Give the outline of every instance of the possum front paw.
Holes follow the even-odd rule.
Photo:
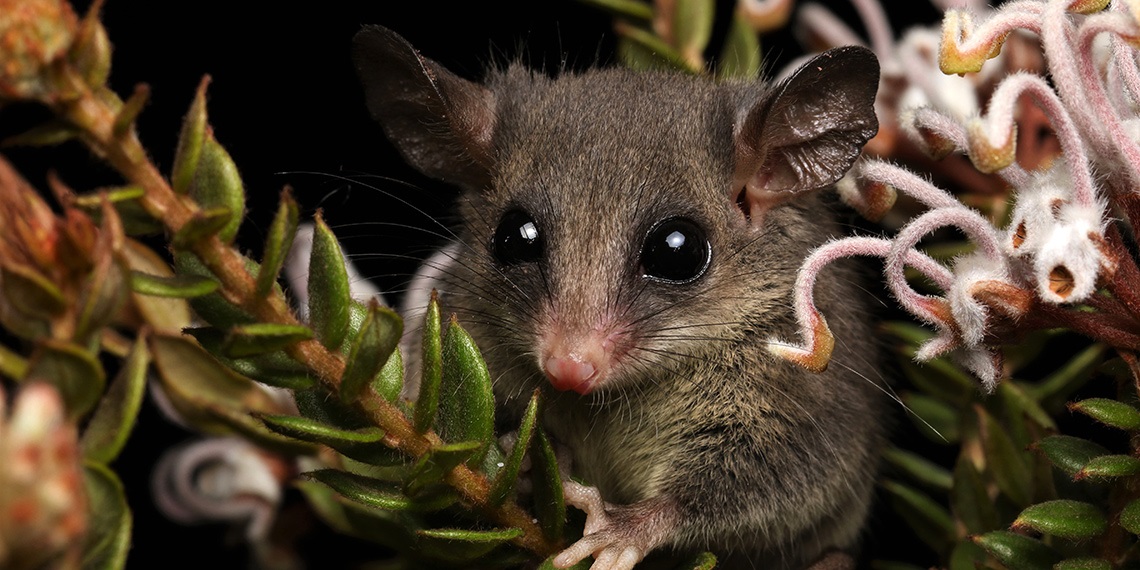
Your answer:
[[[667,541],[675,531],[678,521],[677,509],[673,501],[662,497],[650,499],[630,505],[613,505],[605,502],[596,488],[585,486],[568,480],[563,483],[564,495],[567,503],[585,512],[587,516],[583,537],[555,557],[552,564],[557,568],[568,568],[593,554],[595,558],[590,570],[630,570],[652,550]]]

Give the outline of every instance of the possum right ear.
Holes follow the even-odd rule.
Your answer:
[[[404,38],[384,27],[370,25],[355,35],[353,42],[353,58],[358,75],[364,87],[367,104],[372,116],[382,125],[389,139],[400,151],[407,162],[428,176],[463,186],[478,188],[487,184],[493,164],[494,96],[487,88],[454,75],[437,63],[420,55]]]

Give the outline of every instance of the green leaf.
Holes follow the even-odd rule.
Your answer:
[[[1101,362],[1106,348],[1103,344],[1095,343],[1079,353],[1054,372],[1035,385],[1027,388],[1042,405],[1046,410],[1057,410],[1077,390],[1091,379],[1092,373]]]
[[[1060,560],[1060,555],[1050,547],[1037,540],[1021,535],[1006,531],[994,531],[984,535],[972,537],[972,540],[1010,570],[1047,570]]]
[[[87,414],[99,400],[105,387],[105,372],[96,358],[81,347],[71,343],[50,339],[40,341],[29,362],[24,381],[37,380],[46,382],[54,386],[59,391],[68,413],[68,417],[74,420]]]
[[[43,275],[25,266],[6,263],[0,263],[0,287],[7,302],[20,312],[35,318],[47,320],[64,311],[68,304],[59,288]]]
[[[453,562],[464,562],[471,561],[486,555],[499,546],[523,535],[522,529],[512,528],[482,531],[462,529],[434,529],[417,531],[418,538],[417,545],[420,551],[433,557]]]
[[[1044,454],[1055,466],[1071,476],[1076,474],[1095,457],[1106,455],[1110,453],[1106,448],[1094,442],[1085,439],[1063,435],[1055,435],[1046,437],[1029,447]]]
[[[542,429],[537,426],[531,443],[533,498],[534,505],[539,522],[545,536],[551,540],[561,540],[564,530],[566,515],[566,507],[561,477],[553,447]]]
[[[334,448],[342,446],[380,442],[384,436],[384,431],[377,427],[362,428],[358,430],[345,430],[304,417],[287,415],[263,415],[258,417],[271,429],[277,433],[305,441],[322,444]]]
[[[638,70],[679,70],[691,73],[698,73],[703,70],[692,68],[680,53],[650,30],[623,22],[617,22],[614,27],[620,37],[618,47],[619,55],[626,66]]]
[[[84,544],[81,566],[84,570],[119,570],[125,568],[127,556],[131,541],[132,516],[126,501],[122,484],[116,475],[105,466],[97,463],[87,462],[84,467],[84,484],[88,499],[87,511],[89,532]]]
[[[503,468],[498,474],[493,482],[489,496],[489,504],[498,506],[508,497],[518,478],[524,456],[530,445],[535,428],[538,414],[540,392],[536,389],[529,402],[516,435],[516,441]]]
[[[412,469],[404,488],[406,493],[411,496],[420,496],[425,494],[425,490],[432,488],[443,481],[448,474],[462,463],[466,462],[482,449],[482,443],[477,441],[450,443],[435,446],[417,460]]]
[[[1122,509],[1118,519],[1121,526],[1126,530],[1134,534],[1140,535],[1140,500],[1133,500]]]
[[[171,178],[172,186],[177,193],[184,194],[188,193],[195,174],[199,166],[207,129],[206,90],[210,80],[207,75],[200,83],[190,108],[184,119],[177,146]]]
[[[0,148],[19,147],[39,147],[56,146],[76,138],[81,134],[80,130],[69,123],[62,120],[51,120],[51,121],[35,126],[23,132],[4,138],[0,143]]]
[[[1127,404],[1106,398],[1091,398],[1082,401],[1069,404],[1069,409],[1087,415],[1100,422],[1112,427],[1130,431],[1140,430],[1140,410]]]
[[[1103,513],[1096,507],[1088,503],[1071,500],[1054,500],[1033,505],[1023,510],[1010,527],[1014,530],[1030,529],[1046,534],[1074,540],[1085,540],[1101,535],[1107,530],[1108,523]]]
[[[313,335],[312,331],[305,326],[270,323],[254,323],[234,326],[228,333],[221,346],[222,354],[231,358],[237,358],[260,355],[280,350],[300,341],[311,339]]]
[[[258,297],[265,297],[270,291],[276,281],[294,241],[299,221],[299,208],[293,197],[290,189],[287,187],[282,191],[278,209],[267,236],[261,267],[257,275],[255,292]]]
[[[421,347],[422,356],[421,363],[421,378],[418,397],[414,409],[413,422],[416,432],[421,434],[430,429],[434,422],[438,409],[440,385],[442,374],[441,319],[437,293],[433,289],[424,317]]]
[[[1072,477],[1075,481],[1087,478],[1108,478],[1127,477],[1140,473],[1140,459],[1127,455],[1102,455],[1092,459]]]
[[[904,405],[909,412],[908,417],[910,417],[921,434],[936,443],[957,443],[961,438],[960,416],[958,410],[936,399],[920,394],[911,392],[900,395]]]
[[[220,293],[216,292],[205,296],[189,299],[195,313],[211,325],[220,329],[228,329],[236,325],[257,322],[255,318],[240,308],[227,301]],[[176,273],[180,275],[192,275],[208,277],[213,277],[209,269],[194,255],[188,252],[176,251],[174,257]],[[252,260],[247,260],[247,267],[252,264]]]
[[[974,399],[977,392],[976,382],[955,365],[943,358],[936,359],[919,364],[912,360],[916,348],[907,346],[904,352],[908,358],[900,363],[904,373],[909,382],[923,393],[958,407]]]
[[[0,375],[4,375],[13,380],[23,379],[27,371],[28,363],[24,358],[12,350],[0,344]]]
[[[615,16],[644,21],[648,22],[653,19],[654,15],[652,6],[646,3],[635,0],[579,0],[582,2],[607,11]]]
[[[403,322],[396,313],[372,300],[369,305],[366,318],[349,351],[339,391],[341,401],[350,402],[358,400],[363,389],[374,381],[396,349],[403,331]]]
[[[318,212],[315,222],[308,280],[308,296],[310,324],[323,345],[332,350],[338,350],[349,329],[350,307],[351,302],[350,287],[345,262],[339,243]]]
[[[453,492],[439,492],[423,498],[412,498],[400,492],[400,488],[392,483],[373,478],[334,469],[323,469],[306,473],[305,477],[318,481],[349,500],[371,508],[398,511],[431,512],[443,509],[455,503],[459,497]]]
[[[978,417],[978,427],[986,460],[987,470],[991,473],[998,488],[1018,505],[1027,505],[1032,501],[1033,487],[1032,475],[1022,451],[1016,447],[1005,429],[981,406],[975,405],[975,411]]]
[[[895,512],[899,514],[922,541],[937,552],[942,553],[948,551],[954,540],[955,532],[954,524],[949,512],[942,506],[925,494],[910,487],[888,480],[882,483]]]
[[[1050,415],[1042,408],[1032,394],[1020,383],[1013,381],[1006,381],[998,385],[998,393],[1007,407],[1015,415],[1010,420],[1015,421],[1021,421],[1023,417],[1027,417],[1041,427],[1050,430],[1056,430],[1057,426]]]
[[[114,210],[121,219],[124,231],[128,235],[152,235],[162,233],[164,229],[161,223],[152,216],[145,208],[140,201],[145,192],[140,186],[127,186],[103,189],[97,193],[75,197],[75,205],[83,210],[95,220],[101,223],[103,215],[102,205],[104,198],[111,203]]]
[[[401,351],[397,349],[393,351],[372,383],[373,390],[387,401],[396,402],[403,388],[404,376],[404,368]]]
[[[174,249],[189,250],[195,243],[199,243],[221,233],[223,229],[227,227],[235,217],[234,212],[224,207],[216,207],[214,208],[205,208],[197,211],[172,235],[170,243]]]
[[[221,284],[213,278],[191,275],[181,275],[166,277],[151,275],[137,271],[132,271],[130,279],[131,288],[136,294],[172,298],[192,298],[207,295],[216,291]]]
[[[714,18],[716,10],[715,0],[674,0],[672,20],[673,43],[692,68],[699,72],[703,66],[703,59],[702,54],[709,41],[712,31]]]
[[[324,484],[314,481],[300,480],[293,483],[305,496],[309,503],[323,520],[333,528],[343,534],[360,538],[384,545],[399,552],[408,552],[414,543],[414,531],[418,523],[403,511],[372,508],[347,499]]]
[[[884,459],[895,470],[930,488],[943,491],[949,491],[952,485],[953,478],[948,470],[922,456],[893,446],[884,452]]]
[[[155,329],[173,331],[182,329],[191,325],[190,304],[184,299],[142,295],[132,291],[130,295],[131,303],[145,322]],[[132,239],[126,239],[121,252],[131,270],[162,278],[170,277],[175,275],[166,260],[144,245]]]
[[[992,500],[989,495],[978,471],[966,455],[962,454],[957,461],[954,473],[954,482],[950,497],[952,510],[965,527],[970,534],[978,534],[997,529],[999,525],[999,517]]]
[[[134,427],[146,388],[146,375],[149,359],[144,337],[140,337],[136,341],[108,390],[102,398],[91,419],[84,430],[81,441],[81,446],[86,459],[109,465],[119,454]]]
[[[440,389],[439,411],[436,421],[436,427],[441,438],[446,441],[478,441],[484,445],[469,461],[468,465],[474,468],[478,464],[494,436],[494,399],[489,372],[474,341],[453,316],[443,340],[442,353],[443,368]]]
[[[308,369],[281,351],[277,351],[244,358],[231,358],[223,355],[223,346],[228,336],[214,327],[184,328],[183,333],[191,334],[206,351],[235,372],[266,385],[293,390],[303,390],[315,387],[316,381],[310,374]]]
[[[761,49],[758,34],[748,23],[745,18],[738,14],[734,14],[732,23],[722,48],[717,67],[717,74],[720,79],[737,79],[754,80],[759,77],[761,66]]]
[[[678,570],[711,570],[716,567],[717,559],[715,555],[710,552],[702,552],[687,560],[678,567]]]
[[[112,129],[112,131],[115,137],[120,137],[128,133],[135,126],[135,122],[149,100],[150,94],[150,89],[148,85],[144,84],[136,84],[134,92],[122,106],[116,114]],[[105,79],[100,81],[91,85],[102,85]],[[102,26],[95,26],[94,28],[102,29]]]
[[[224,210],[231,214],[227,222],[217,233],[218,239],[228,244],[232,242],[237,233],[244,215],[245,203],[244,187],[236,165],[226,150],[214,137],[212,132],[208,130],[202,146],[200,160],[188,193],[202,206],[210,210]]]
[[[986,551],[981,548],[975,543],[968,541],[959,541],[954,547],[949,557],[948,570],[977,570],[984,567],[984,564],[988,558]]]
[[[1112,564],[1106,560],[1095,558],[1071,558],[1073,559],[1064,560],[1054,565],[1053,570],[1112,570]]]

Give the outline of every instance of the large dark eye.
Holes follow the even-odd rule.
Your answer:
[[[502,264],[511,265],[536,261],[541,258],[543,251],[543,241],[538,226],[530,215],[521,210],[511,210],[504,214],[495,232],[493,244],[494,255]]]
[[[685,218],[668,218],[655,225],[648,233],[641,254],[641,264],[646,276],[674,283],[683,283],[691,281],[701,276],[709,264],[711,253],[710,245],[703,229],[693,221]]]

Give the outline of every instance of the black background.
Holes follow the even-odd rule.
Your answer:
[[[424,256],[438,240],[424,233],[382,225],[387,220],[429,229],[429,218],[445,218],[452,190],[424,178],[403,165],[380,131],[369,119],[349,59],[350,38],[364,24],[383,24],[402,34],[423,53],[468,79],[481,77],[488,61],[521,60],[545,70],[614,64],[615,39],[608,14],[569,0],[485,2],[274,2],[111,0],[104,10],[104,21],[116,50],[110,85],[124,97],[140,82],[151,85],[152,99],[138,122],[142,140],[163,172],[169,170],[181,119],[203,74],[211,74],[209,117],[217,137],[241,168],[250,204],[238,243],[257,253],[283,184],[291,184],[306,215],[320,208],[364,272],[388,291],[396,291],[415,262],[392,259],[392,255]],[[151,405],[145,407],[139,426],[115,467],[125,481],[136,520],[130,568],[243,567],[248,555],[224,526],[186,528],[167,521],[154,510],[149,493],[149,468],[164,448],[193,437],[162,419]],[[41,188],[47,167],[58,170],[64,181],[80,191],[117,181],[76,143],[49,150],[14,149],[5,153]],[[369,549],[316,527],[302,547],[313,568],[339,568],[368,557]],[[773,70],[802,52],[787,30],[764,37],[766,66]],[[938,13],[925,2],[887,1],[896,31],[911,21],[937,22]],[[19,106],[0,111],[0,135],[9,134],[43,117],[36,108]],[[872,539],[870,548],[897,548],[896,540],[914,540],[890,529]],[[833,0],[827,3],[857,30],[862,30],[848,2]],[[716,35],[722,34],[733,3],[722,2]],[[401,205],[386,192],[412,204],[415,210]]]

